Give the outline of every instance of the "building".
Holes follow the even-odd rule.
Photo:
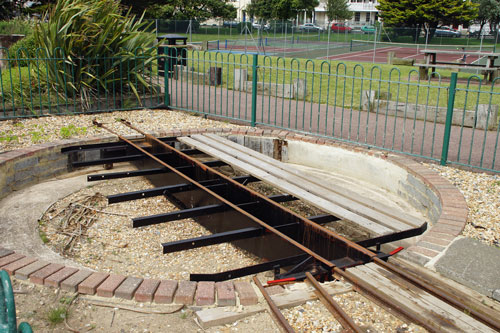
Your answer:
[[[378,11],[376,7],[378,4],[377,0],[348,0],[349,9],[353,12],[353,18],[347,23],[353,27],[360,27],[367,24],[372,24],[378,20]],[[305,12],[298,14],[296,20],[297,24],[302,24],[306,22],[313,22],[322,27],[326,27],[328,24],[328,19],[326,15],[326,0],[320,0],[320,3],[313,12]],[[250,0],[229,0],[237,9],[237,21],[249,21],[251,18],[247,15],[245,10],[247,5],[252,1]]]

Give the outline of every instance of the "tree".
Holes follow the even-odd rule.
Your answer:
[[[158,18],[180,20],[192,20],[204,21],[210,18],[215,18],[232,19],[236,17],[236,8],[226,0],[168,0],[164,1],[160,0],[144,0],[140,1],[132,0],[122,0],[121,4],[132,11],[132,13],[140,15],[146,10],[145,18]]]
[[[415,28],[419,31],[427,24],[430,29],[430,37],[432,37],[437,26],[441,24],[458,24],[467,23],[473,20],[477,17],[477,5],[468,0],[422,0],[418,1],[410,0],[379,0],[379,4],[377,8],[380,12],[380,17],[387,26],[400,27]],[[416,33],[414,38],[418,38],[418,33]]]
[[[352,18],[353,13],[349,10],[349,6],[348,5],[347,0],[327,0],[326,7],[326,11],[329,21],[338,20],[336,21],[343,20],[347,20]]]
[[[319,5],[319,0],[252,0],[250,4],[247,7],[247,11],[250,15],[263,20],[269,20],[273,19],[282,20],[287,20],[296,17],[297,13],[301,11],[313,11],[315,7]]]

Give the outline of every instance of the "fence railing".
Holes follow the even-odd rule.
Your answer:
[[[173,64],[168,81],[168,89],[171,108],[243,121],[251,125],[262,125],[332,138],[447,163],[459,164],[484,170],[500,172],[500,163],[497,157],[500,153],[499,131],[500,77],[491,82],[485,82],[479,76],[462,73],[445,78],[436,73],[434,79],[420,80],[418,71],[409,67],[402,69],[380,66],[350,65],[346,63],[263,56],[255,54],[192,51],[187,54],[186,66]]]
[[[35,54],[30,54],[27,50],[21,49],[14,55],[9,54],[8,50],[0,47],[0,119],[40,116],[52,114],[73,114],[122,110],[129,110],[147,107],[155,107],[164,103],[163,83],[159,83],[158,66],[157,59],[141,54],[141,49],[127,57],[68,58],[61,52],[54,52],[60,56],[49,58],[42,49],[36,50]]]
[[[3,57],[0,69],[0,119],[39,116],[51,114],[74,114],[157,107],[166,107],[245,122],[252,126],[261,125],[340,140],[446,163],[458,164],[488,171],[500,172],[500,131],[499,127],[500,77],[488,83],[477,75],[449,73],[446,78],[435,72],[435,78],[420,80],[418,71],[410,67],[395,68],[388,65],[366,65],[306,59],[286,58],[245,53],[232,53],[190,50],[177,53],[176,48],[169,48],[167,54],[160,54],[148,60],[139,53],[128,58],[103,58],[62,60],[66,57],[46,58],[40,52],[35,56]]]

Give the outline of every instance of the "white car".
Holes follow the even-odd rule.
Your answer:
[[[305,24],[298,26],[298,29],[302,31],[321,31],[325,30],[323,28],[318,26],[313,23],[305,23]]]
[[[262,29],[266,31],[270,29],[270,24],[266,24],[262,25],[261,24],[257,22],[253,22],[252,25],[252,26],[254,29],[258,29],[258,30]]]

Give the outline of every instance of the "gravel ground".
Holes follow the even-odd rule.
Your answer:
[[[463,236],[473,238],[490,245],[500,247],[500,175],[491,175],[483,173],[477,173],[458,169],[450,167],[431,164],[426,165],[436,171],[442,176],[447,179],[459,189],[465,198],[469,209],[469,213],[466,226],[462,234]]]

